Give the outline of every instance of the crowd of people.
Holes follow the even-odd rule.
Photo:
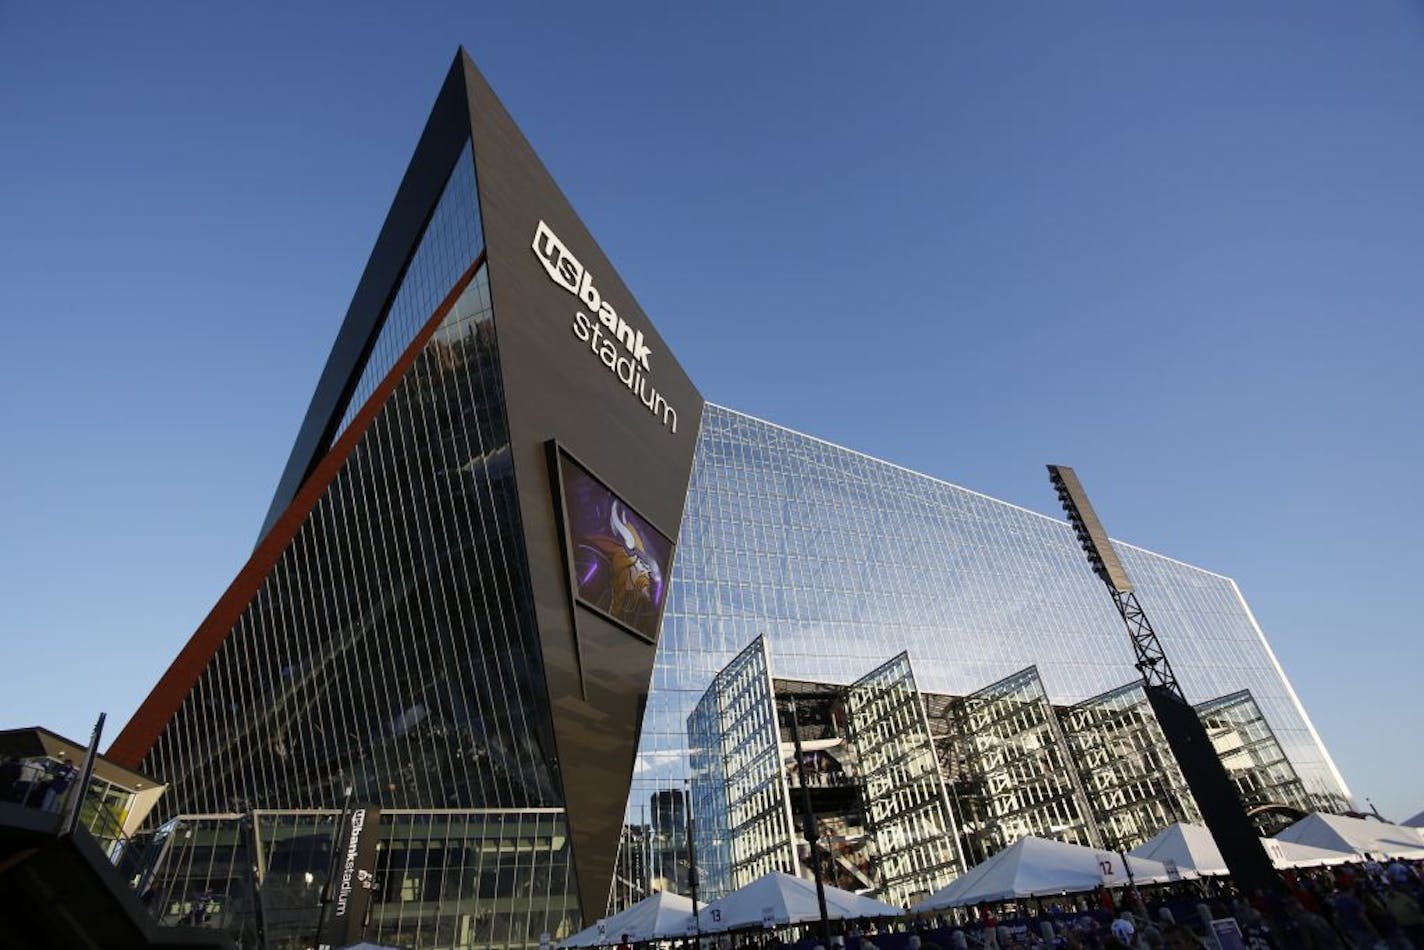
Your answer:
[[[933,927],[906,927],[900,940],[879,934],[847,941],[847,950],[957,950],[962,947],[1009,948],[1067,948],[1073,950],[1138,950],[1231,947],[1232,942],[1250,950],[1424,950],[1424,885],[1419,864],[1397,860],[1283,873],[1282,890],[1244,895],[1224,879],[1208,879],[1115,894],[1106,890],[1074,901],[1029,902],[995,908],[981,908],[976,919],[967,925],[935,920]]]
[[[1226,878],[1210,878],[1155,887],[1020,901],[982,907],[950,917],[906,917],[888,921],[833,921],[832,950],[1014,950],[1021,948],[1076,950],[1237,950],[1424,950],[1424,863],[1398,860],[1367,861],[1353,865],[1283,872],[1281,889],[1269,893],[1242,894]],[[792,950],[770,931],[748,937],[720,937],[719,950]],[[827,950],[814,925],[794,946],[796,950]]]
[[[21,759],[13,756],[0,757],[0,800],[49,811],[58,811],[66,793],[77,777],[77,770],[70,762],[44,758]]]

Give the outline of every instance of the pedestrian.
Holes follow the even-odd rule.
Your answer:
[[[1135,941],[1136,927],[1132,920],[1132,915],[1129,910],[1123,909],[1118,917],[1111,922],[1111,934],[1120,941],[1124,947],[1131,947]]]
[[[59,804],[76,773],[75,767],[67,762],[60,762],[57,767],[53,767],[49,777],[45,784],[45,790],[41,807],[48,812],[58,810]]]

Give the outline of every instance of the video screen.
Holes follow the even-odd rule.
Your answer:
[[[565,518],[576,599],[650,642],[655,642],[666,596],[673,543],[562,451],[558,457],[564,496]]]

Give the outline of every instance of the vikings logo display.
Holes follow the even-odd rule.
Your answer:
[[[666,592],[666,575],[672,547],[671,542],[586,471],[561,454],[560,463],[577,599],[651,641],[656,639],[658,624]]]

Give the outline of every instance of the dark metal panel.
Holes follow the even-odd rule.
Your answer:
[[[640,703],[649,686],[655,647],[597,614],[572,603],[546,447],[552,439],[586,465],[590,472],[656,526],[674,534],[680,526],[703,404],[701,396],[473,64],[464,59],[495,326],[503,375],[514,465],[581,904],[586,922],[603,914],[609,892],[635,754]],[[588,340],[576,336],[576,314],[594,315],[604,303],[616,315],[599,335],[615,334],[621,318],[629,346],[615,340],[615,366],[610,370]],[[541,222],[577,261],[588,280],[559,282],[534,251]],[[652,412],[619,374],[642,378],[641,392],[657,391]]]
[[[257,539],[260,544],[324,455],[344,411],[348,395],[358,379],[368,351],[377,336],[383,314],[445,184],[453,162],[469,138],[461,50],[448,73],[378,237],[325,366]]]

